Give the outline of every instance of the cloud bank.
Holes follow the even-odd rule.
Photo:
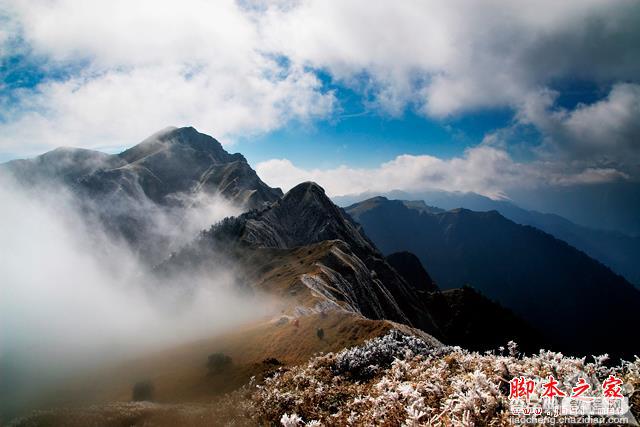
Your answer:
[[[303,181],[314,181],[322,185],[330,196],[338,196],[365,193],[388,192],[394,190],[413,192],[435,190],[473,192],[497,199],[508,198],[509,190],[515,188],[533,188],[543,185],[566,185],[610,182],[629,177],[612,168],[589,168],[573,173],[558,169],[556,164],[545,164],[540,162],[522,163],[514,161],[506,151],[487,145],[482,145],[467,150],[463,156],[444,160],[433,156],[423,155],[401,155],[376,167],[368,168],[352,168],[344,165],[333,169],[306,169],[296,166],[288,159],[274,159],[260,163],[255,167],[258,173],[269,185],[281,187],[285,191]]]
[[[347,2],[316,0],[286,1],[220,1],[188,0],[178,3],[118,0],[94,3],[65,0],[3,0],[2,60],[22,56],[28,65],[44,76],[35,85],[10,83],[0,91],[0,152],[33,154],[58,145],[98,148],[120,147],[143,138],[149,131],[170,125],[192,125],[229,143],[233,138],[280,129],[292,121],[336,120],[343,106],[324,79],[355,91],[370,111],[400,118],[408,109],[432,120],[446,120],[482,110],[507,109],[515,114],[512,125],[486,138],[511,158],[512,167],[521,168],[512,149],[529,143],[518,130],[532,126],[540,135],[541,145],[527,148],[527,154],[558,182],[587,181],[606,176],[639,178],[640,158],[638,147],[640,51],[640,6],[634,0],[595,0],[516,2],[506,0],[429,2],[409,0],[397,3],[357,0]],[[586,104],[561,106],[560,97],[572,90],[571,82],[587,82],[601,92],[601,97]],[[440,164],[466,164],[468,156],[490,157],[497,154],[478,146],[478,155],[473,152]],[[481,184],[490,192],[503,191],[509,183],[498,190],[491,184]],[[430,167],[438,161],[426,157],[418,161]],[[468,188],[469,177],[458,178]],[[490,180],[480,174],[475,181]],[[554,176],[566,169],[565,177]]]

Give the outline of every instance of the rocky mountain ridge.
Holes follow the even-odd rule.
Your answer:
[[[228,154],[217,140],[190,127],[180,128],[168,128],[153,135],[119,154],[110,155],[91,150],[60,148],[32,159],[11,161],[0,166],[0,171],[10,172],[21,185],[52,191],[68,190],[86,216],[95,216],[109,233],[125,239],[144,261],[153,264],[165,258],[171,249],[181,245],[180,239],[190,240],[193,226],[186,219],[192,209],[206,210],[211,199],[218,198],[226,201],[231,208],[240,211],[264,206],[279,199],[283,191],[267,186],[257,175],[241,154]],[[201,224],[202,228],[209,226],[210,222]]]

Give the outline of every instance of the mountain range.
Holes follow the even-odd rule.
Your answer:
[[[109,155],[94,151],[69,148],[60,148],[31,159],[13,161],[0,166],[25,185],[36,186],[57,183],[69,189],[83,208],[95,210],[103,224],[117,236],[123,236],[159,274],[178,277],[182,272],[226,263],[242,274],[239,282],[291,301],[290,310],[321,312],[332,307],[372,319],[387,319],[421,329],[446,342],[480,348],[514,339],[534,349],[539,339],[518,317],[479,294],[469,298],[469,290],[460,293],[466,298],[452,298],[455,292],[441,293],[414,255],[401,253],[385,258],[363,232],[362,228],[328,198],[323,189],[315,183],[302,183],[284,194],[261,181],[242,155],[227,153],[216,139],[188,128],[166,128],[120,154]],[[181,245],[172,244],[173,236],[157,235],[151,220],[160,211],[179,217],[202,195],[221,197],[246,213],[228,218],[196,236],[181,236]],[[470,321],[465,312],[472,312],[479,303],[485,310],[495,310],[496,316],[485,316],[485,322]],[[484,343],[476,339],[485,334],[493,336]],[[503,325],[522,325],[521,331]]]
[[[377,197],[350,206],[345,209],[363,227],[365,232],[384,254],[403,250],[415,253],[440,287],[446,289],[470,285],[489,298],[510,309],[543,332],[553,343],[556,348],[581,353],[612,352],[612,341],[622,353],[636,351],[637,345],[624,327],[612,327],[633,324],[636,320],[636,310],[640,303],[640,292],[627,281],[599,262],[566,243],[536,228],[518,224],[502,216],[497,211],[477,212],[459,208],[448,211],[433,210],[418,202],[408,202]]]
[[[305,363],[314,353],[340,350],[395,329],[421,337],[432,346],[459,345],[472,350],[490,350],[514,340],[528,353],[543,347],[585,354],[606,352],[630,357],[638,347],[627,326],[635,324],[635,311],[640,305],[639,293],[626,280],[580,250],[536,228],[515,223],[495,211],[483,212],[430,206],[422,201],[399,201],[378,197],[344,208],[337,206],[317,183],[303,182],[285,193],[264,183],[241,154],[228,154],[218,141],[191,128],[168,128],[125,151],[114,155],[70,148],[57,149],[32,159],[11,161],[0,166],[0,172],[8,173],[27,188],[65,189],[82,212],[94,215],[109,233],[124,238],[163,285],[179,287],[187,300],[191,294],[191,272],[214,276],[222,269],[232,272],[241,291],[278,300],[277,314],[221,337],[173,350],[171,356],[137,364],[135,374],[148,373],[163,400],[200,399],[236,388],[272,369],[264,360],[287,364]],[[211,219],[196,230],[181,226],[186,216],[197,206],[222,201],[235,209],[222,221]],[[223,352],[234,360],[227,374],[219,376],[206,375],[206,356],[212,352]],[[98,398],[127,399],[132,387],[128,377],[106,381],[112,387]],[[158,227],[158,218],[171,226]],[[79,395],[65,395],[74,402]]]
[[[577,224],[559,215],[524,209],[508,200],[495,200],[475,193],[465,192],[429,191],[410,193],[399,191],[393,191],[382,194],[362,194],[354,196],[343,196],[332,199],[340,206],[350,205],[378,195],[393,199],[422,201],[431,209],[451,210],[457,208],[463,208],[475,211],[497,211],[503,216],[519,224],[532,226],[546,232],[584,252],[591,257],[603,263],[635,285],[640,288],[640,236],[627,234],[619,231],[597,229]]]
[[[178,296],[169,303],[177,311],[198,294],[199,279],[230,272],[240,293],[275,302],[273,313],[231,331],[141,357],[78,380],[71,387],[57,387],[47,394],[44,406],[125,401],[131,398],[132,376],[154,386],[156,400],[163,402],[201,402],[274,375],[275,370],[305,364],[318,352],[337,352],[394,331],[419,337],[435,351],[447,343],[478,351],[495,350],[513,340],[528,354],[544,348],[584,355],[604,353],[629,358],[638,351],[632,328],[640,294],[628,281],[585,253],[535,227],[519,224],[494,211],[484,212],[430,206],[421,200],[407,201],[375,197],[345,208],[338,207],[317,183],[303,182],[285,193],[262,182],[241,154],[228,154],[216,140],[191,128],[168,128],[122,153],[111,155],[89,150],[60,148],[31,159],[13,161],[0,166],[0,173],[9,173],[28,190],[68,192],[74,205],[116,238],[123,238],[136,252],[157,287],[145,287],[145,292],[161,293],[160,286],[172,286]],[[182,225],[195,208],[223,203],[235,207],[225,219],[211,219],[192,229]],[[10,400],[11,386],[0,385],[0,397],[9,409],[0,416],[7,418],[29,410]],[[218,375],[206,370],[213,354],[232,362]]]
[[[182,193],[205,192],[221,194],[231,201],[254,208],[276,200],[283,194],[281,190],[271,188],[261,181],[240,153],[228,154],[219,142],[210,136],[198,132],[192,127],[180,128],[168,128],[154,134],[135,146],[118,154],[110,155],[96,151],[65,147],[54,150],[32,159],[23,159],[11,161],[3,165],[23,183],[40,183],[44,180],[60,181],[68,184],[75,190],[97,199],[106,199],[110,197],[147,198],[158,204],[169,205],[179,203],[176,194]]]

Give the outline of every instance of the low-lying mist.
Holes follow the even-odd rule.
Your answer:
[[[117,238],[102,227],[98,213],[79,208],[73,195],[60,186],[23,188],[5,176],[0,179],[0,401],[26,400],[42,387],[81,371],[229,330],[240,324],[268,314],[272,308],[267,297],[247,292],[237,281],[238,274],[228,267],[214,266],[205,272],[195,271],[185,272],[171,280],[155,277],[123,238]],[[172,243],[166,248],[173,250],[194,237],[198,231],[239,210],[220,199],[197,197],[178,212],[150,206],[147,212],[149,224]]]

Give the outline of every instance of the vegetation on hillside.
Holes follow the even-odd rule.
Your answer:
[[[102,425],[119,425],[132,421],[150,426],[181,425],[254,425],[313,426],[354,425],[407,426],[428,425],[443,426],[510,425],[509,380],[514,377],[544,378],[552,374],[559,382],[559,387],[570,390],[582,376],[592,387],[588,395],[596,395],[603,381],[611,374],[624,380],[623,393],[630,398],[633,412],[637,419],[640,400],[640,358],[614,366],[606,366],[606,356],[594,357],[591,362],[583,358],[568,357],[556,352],[542,350],[532,355],[520,354],[515,343],[509,343],[508,348],[484,353],[472,352],[456,347],[434,346],[416,337],[393,330],[385,335],[368,341],[362,345],[314,357],[307,363],[292,367],[280,366],[262,381],[252,380],[248,385],[209,404],[163,404],[145,402],[113,404],[76,411],[56,412],[39,411],[19,421],[17,425],[39,425],[44,421],[64,420],[67,425],[97,424]],[[541,399],[535,393],[530,400],[535,403]]]

